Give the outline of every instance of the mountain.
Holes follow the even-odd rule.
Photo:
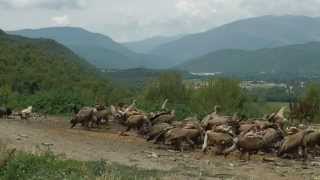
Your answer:
[[[92,93],[92,94],[96,93],[95,87],[99,86],[102,90],[108,83],[96,69],[96,68],[80,58],[67,48],[53,40],[43,39],[32,39],[14,35],[9,35],[1,31],[0,34],[0,87],[7,85],[17,94],[32,95],[38,92],[45,92],[53,90],[65,90],[64,93],[76,90],[73,94],[85,91],[86,94]]]
[[[53,27],[51,28],[46,28],[31,30],[33,29],[28,29],[16,31],[12,31],[8,33],[24,36],[31,38],[46,38],[55,40],[71,49],[80,56],[84,58],[89,62],[99,68],[123,69],[146,66],[146,67],[155,66],[155,64],[157,68],[160,68],[167,65],[161,61],[164,59],[157,56],[153,56],[136,53],[130,50],[126,47],[114,41],[110,38],[101,34],[93,33],[81,28],[69,27]]]
[[[221,50],[210,53],[202,57],[191,60],[179,66],[179,68],[187,71],[200,73],[203,72],[210,73],[219,72],[229,74],[243,74],[250,73],[276,74],[280,73],[301,74],[306,75],[319,74],[320,64],[320,42],[310,42],[312,43],[294,45],[272,48],[268,48],[256,50],[245,50],[233,49]]]
[[[138,53],[142,53],[146,54],[149,53],[155,48],[162,45],[163,44],[169,43],[169,42],[177,40],[182,37],[182,35],[178,35],[176,36],[157,36],[143,40],[139,41],[130,42],[122,43],[125,46],[129,48],[129,49]]]
[[[239,49],[250,50],[265,48],[269,48],[295,44],[311,42],[312,41],[320,41],[320,19],[303,16],[265,16],[259,17],[236,21],[210,30],[205,32],[185,36],[179,39],[160,46],[152,50],[152,53],[172,58],[181,63],[187,60],[195,58],[217,50],[228,49]]]

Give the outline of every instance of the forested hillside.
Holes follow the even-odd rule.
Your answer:
[[[1,104],[5,104],[8,102],[15,106],[22,105],[18,98],[28,98],[24,103],[30,103],[30,98],[33,101],[38,101],[42,98],[50,98],[57,103],[63,103],[61,104],[80,102],[84,103],[90,100],[94,101],[96,97],[108,88],[108,82],[102,78],[93,66],[89,65],[86,61],[82,60],[68,49],[52,40],[42,39],[32,39],[24,38],[19,36],[9,35],[1,31],[0,36],[0,98]],[[54,103],[47,99],[41,103]],[[45,106],[45,104],[40,105]]]
[[[28,29],[16,31],[12,31],[8,33],[10,33],[26,37],[33,38],[43,38],[52,39],[64,45],[72,50],[78,55],[86,60],[93,65],[99,68],[116,69],[124,69],[141,67],[158,68],[165,68],[170,67],[170,59],[161,57],[155,55],[151,55],[138,53],[132,51],[123,45],[114,41],[110,37],[97,33],[90,32],[84,29],[75,27],[51,27],[53,28],[32,29]]]
[[[315,75],[319,74],[320,64],[320,42],[312,42],[312,43],[293,45],[276,48],[271,48],[256,50],[241,50],[233,49],[216,51],[204,56],[187,62],[181,65],[180,68],[186,70],[194,72],[211,72],[234,73],[238,74],[255,73],[267,73],[271,74],[290,73],[297,75]]]

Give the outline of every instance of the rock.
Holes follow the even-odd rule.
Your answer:
[[[168,152],[175,153],[179,153],[179,151],[171,150],[169,148]]]
[[[263,160],[263,162],[274,162],[277,161],[273,158],[264,157]]]
[[[170,160],[175,161],[177,161],[177,159],[173,157],[171,157]]]
[[[206,160],[204,161],[206,165],[207,163],[209,165],[210,164],[210,160]]]
[[[222,179],[234,179],[235,175],[231,174],[228,174],[224,173],[226,174],[222,173],[218,173],[220,174],[216,174],[211,177]]]
[[[47,146],[53,146],[55,144],[49,143],[42,143],[42,145]]]
[[[191,156],[187,155],[183,155],[184,158],[189,158]]]
[[[23,139],[21,138],[25,138],[25,139],[29,137],[28,135],[22,134],[18,134],[18,137],[15,139],[19,141]]]
[[[148,153],[148,157],[151,158],[159,158],[159,155],[153,152],[145,151],[142,152],[147,153]]]
[[[159,157],[156,153],[152,153],[151,156],[151,157],[155,158],[159,158]]]
[[[28,138],[29,136],[28,135],[20,134],[17,136],[24,138]]]
[[[320,162],[311,162],[311,165],[314,166],[320,166]]]

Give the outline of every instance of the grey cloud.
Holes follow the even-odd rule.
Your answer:
[[[289,14],[300,15],[315,16],[319,16],[320,12],[320,0],[270,0],[266,1],[256,0],[242,0],[240,6],[245,9],[253,15],[260,15],[271,14],[276,15]]]
[[[24,9],[37,8],[54,9],[58,10],[59,9],[74,9],[85,8],[87,4],[87,0],[0,0],[0,7],[2,7],[14,9]]]
[[[57,0],[0,0],[0,28],[11,29],[33,28],[48,26],[53,26],[57,24],[52,19],[67,22],[72,26],[79,26],[93,31],[102,33],[110,36],[116,40],[121,41],[137,40],[157,35],[170,35],[188,33],[193,33],[206,30],[236,20],[251,17],[266,15],[283,15],[290,14],[295,15],[320,16],[320,0],[159,0]],[[56,17],[67,17],[57,19]],[[82,8],[80,11],[76,9]]]

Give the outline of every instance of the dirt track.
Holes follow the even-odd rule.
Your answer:
[[[254,160],[247,162],[242,162],[238,160],[238,154],[234,154],[226,159],[212,155],[203,155],[199,151],[195,152],[178,153],[159,148],[159,147],[148,142],[132,133],[132,136],[119,136],[118,132],[119,128],[108,129],[96,131],[87,131],[81,128],[69,129],[69,125],[64,118],[51,117],[48,120],[40,122],[24,122],[12,120],[0,120],[0,136],[10,147],[14,147],[20,150],[31,152],[36,152],[39,148],[44,149],[49,146],[52,151],[57,154],[63,154],[68,158],[80,160],[98,160],[102,159],[130,166],[136,166],[147,169],[156,169],[170,171],[177,175],[165,179],[181,179],[201,177],[204,179],[254,179],[265,180],[274,179],[294,180],[307,179],[320,179],[320,167],[318,162],[309,162],[307,166],[300,161],[294,161],[275,159],[275,162],[263,162],[263,156],[255,156]]]

